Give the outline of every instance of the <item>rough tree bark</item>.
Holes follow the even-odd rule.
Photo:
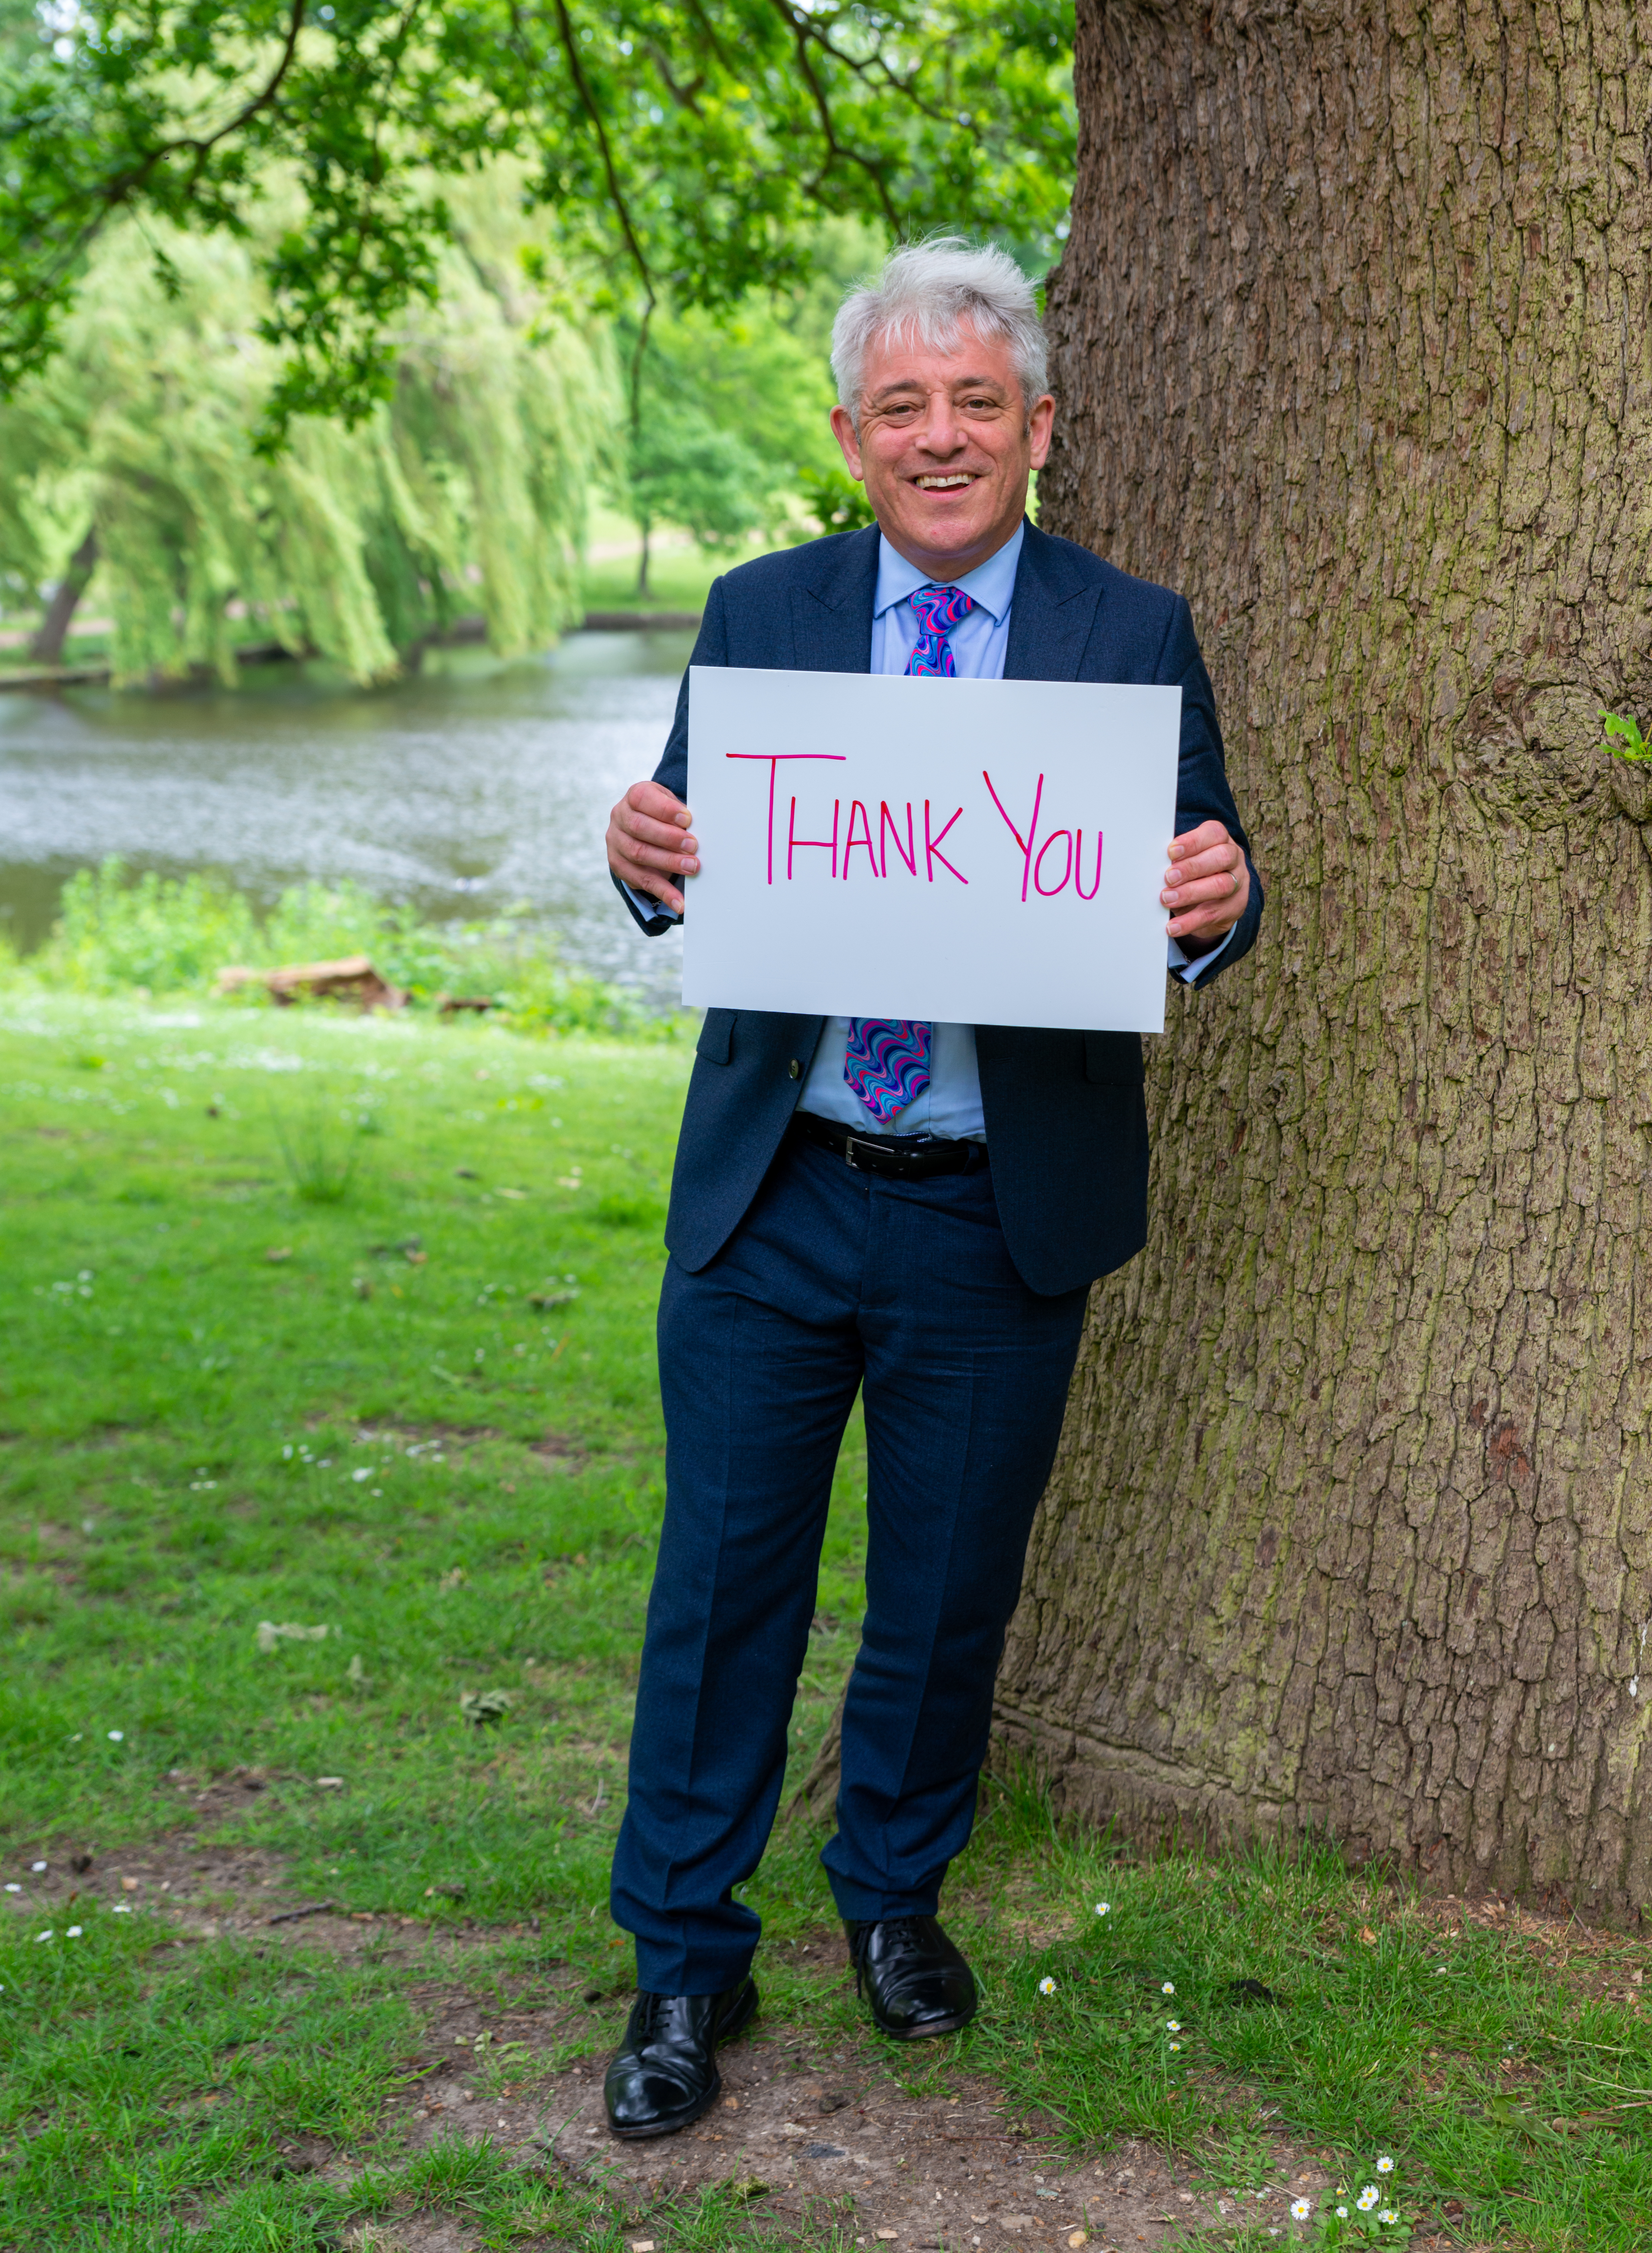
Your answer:
[[[1000,1726],[1075,1809],[1218,1838],[1328,1829],[1353,1857],[1391,1856],[1440,1885],[1548,1893],[1595,1915],[1633,1916],[1652,1894],[1652,1831],[1640,1767],[1652,1697],[1648,1329],[1636,1320],[1652,1103],[1647,778],[1600,755],[1598,708],[1652,708],[1652,575],[1651,8],[1484,0],[1432,13],[1397,0],[1079,2],[1080,169],[1070,242],[1049,299],[1063,420],[1040,497],[1044,524],[1189,596],[1224,711],[1231,770],[1272,902],[1258,952],[1206,997],[1177,997],[1148,1071],[1156,1161],[1149,1247],[1097,1292],[1063,1445],[1000,1680]]]

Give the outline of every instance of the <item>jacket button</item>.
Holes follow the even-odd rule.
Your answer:
[[[788,1064],[788,1074],[790,1078],[795,1081],[800,1078],[802,1071],[801,1060],[794,1057]]]

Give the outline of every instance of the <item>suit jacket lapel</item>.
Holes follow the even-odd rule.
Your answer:
[[[823,554],[818,576],[791,595],[793,667],[805,671],[867,673],[870,666],[873,618],[880,535],[876,525],[832,544]]]
[[[1082,576],[1061,544],[1028,525],[1014,585],[1004,675],[1005,679],[1077,680],[1102,595],[1101,587]]]

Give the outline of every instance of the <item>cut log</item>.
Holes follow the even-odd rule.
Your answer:
[[[215,991],[227,994],[260,985],[280,1004],[286,1005],[301,999],[325,999],[352,1001],[363,1010],[399,1010],[407,1005],[408,994],[384,979],[366,955],[261,970],[240,966],[227,967],[219,973]]]

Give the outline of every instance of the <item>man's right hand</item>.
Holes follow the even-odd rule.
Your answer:
[[[699,873],[698,842],[691,833],[691,812],[673,792],[655,782],[646,781],[631,785],[612,809],[606,841],[609,865],[615,875],[631,889],[655,897],[675,914],[684,913],[685,899],[673,879]]]

